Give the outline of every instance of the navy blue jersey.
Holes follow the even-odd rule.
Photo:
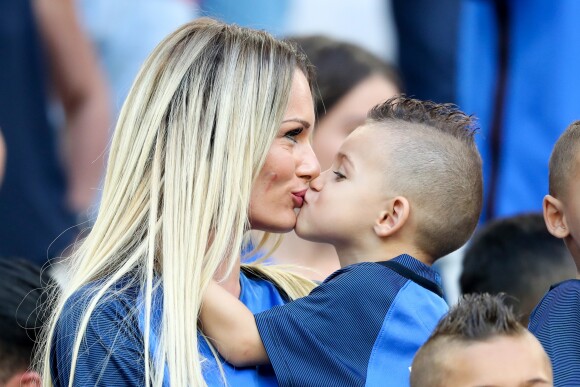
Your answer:
[[[550,291],[546,294],[532,313],[530,317],[529,329],[540,341],[552,362],[554,377],[554,386],[580,386],[580,280],[573,279],[565,281],[553,286]]]
[[[113,287],[112,295],[97,307],[91,316],[79,353],[75,371],[74,386],[145,386],[143,326],[141,311],[137,306],[142,298],[138,286],[132,286],[126,281],[121,281]],[[86,307],[90,294],[98,290],[97,284],[93,283],[76,292],[66,303],[65,310],[59,319],[51,352],[51,370],[54,387],[68,386],[71,362],[71,353],[82,313]],[[241,271],[240,276],[241,293],[239,298],[252,312],[257,313],[285,302],[285,297],[272,283]],[[229,386],[278,386],[271,366],[259,367],[236,368],[222,360],[221,363]],[[200,354],[207,359],[202,366],[203,374],[208,386],[223,386],[223,382],[216,362],[207,343],[200,335],[198,341]],[[154,306],[152,324],[155,332],[155,323],[161,314],[162,304],[155,302],[160,299],[161,289],[154,293]],[[154,334],[150,337],[151,351],[155,351],[156,339]],[[164,386],[170,385],[166,377]]]
[[[280,385],[287,386],[389,386],[403,387],[409,385],[410,367],[415,353],[428,338],[440,319],[448,310],[440,289],[440,278],[433,269],[408,255],[401,255],[389,261],[373,263],[368,262],[348,266],[335,272],[306,297],[255,315],[259,332]]]

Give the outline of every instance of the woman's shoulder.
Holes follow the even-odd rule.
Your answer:
[[[117,317],[123,317],[130,313],[134,309],[137,303],[139,292],[139,286],[125,279],[116,282],[107,289],[103,290],[105,282],[101,280],[94,281],[87,284],[72,293],[66,300],[61,315],[60,319],[78,319],[91,305],[102,290],[103,294],[98,300],[91,315],[113,315]]]
[[[109,375],[116,375],[122,380],[128,381],[127,370],[132,370],[129,379],[142,380],[143,339],[139,326],[139,315],[138,308],[139,286],[123,281],[116,283],[104,292],[103,296],[93,306],[95,298],[104,285],[103,281],[94,281],[80,288],[68,297],[53,332],[51,351],[51,368],[55,385],[67,385],[75,346],[79,344],[76,366],[77,376],[74,382],[89,383]],[[85,315],[88,310],[90,314],[85,326],[83,323]],[[106,375],[100,374],[100,370],[107,370]],[[94,385],[111,385],[103,382]],[[83,339],[77,342],[80,333]]]
[[[240,272],[240,284],[241,290],[239,300],[254,313],[258,313],[271,308],[275,306],[285,304],[289,299],[285,291],[260,271],[249,265],[243,265]]]

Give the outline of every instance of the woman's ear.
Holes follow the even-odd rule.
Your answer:
[[[561,201],[550,195],[546,195],[543,200],[543,214],[547,229],[552,235],[558,238],[564,238],[570,234],[567,224],[563,208],[563,204]]]
[[[387,202],[386,208],[382,211],[380,213],[373,227],[376,234],[380,237],[386,237],[394,234],[403,227],[409,218],[410,210],[410,205],[407,199],[401,196],[397,196]]]

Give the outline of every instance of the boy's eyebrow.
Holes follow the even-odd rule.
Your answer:
[[[540,378],[535,378],[526,381],[520,386],[527,387],[531,387],[539,384],[544,385],[549,385],[550,383],[546,379]],[[479,386],[480,385],[474,387],[497,387],[494,385],[485,385]]]
[[[345,154],[341,152],[338,152],[337,157],[340,160],[350,165],[350,168],[354,170],[355,168],[353,163],[349,157]]]
[[[534,386],[539,384],[542,385],[550,385],[550,382],[547,380],[543,378],[535,378],[530,380],[529,380],[524,383],[524,386],[528,387],[529,386]]]
[[[308,129],[311,125],[310,123],[304,120],[297,118],[288,118],[290,119],[283,120],[282,123],[292,122],[296,122],[299,123],[304,126],[305,129]]]

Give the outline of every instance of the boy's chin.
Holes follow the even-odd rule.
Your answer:
[[[301,223],[299,218],[295,228],[295,233],[301,238],[308,241],[322,243],[327,243],[323,235],[321,235],[314,230],[307,226]]]

